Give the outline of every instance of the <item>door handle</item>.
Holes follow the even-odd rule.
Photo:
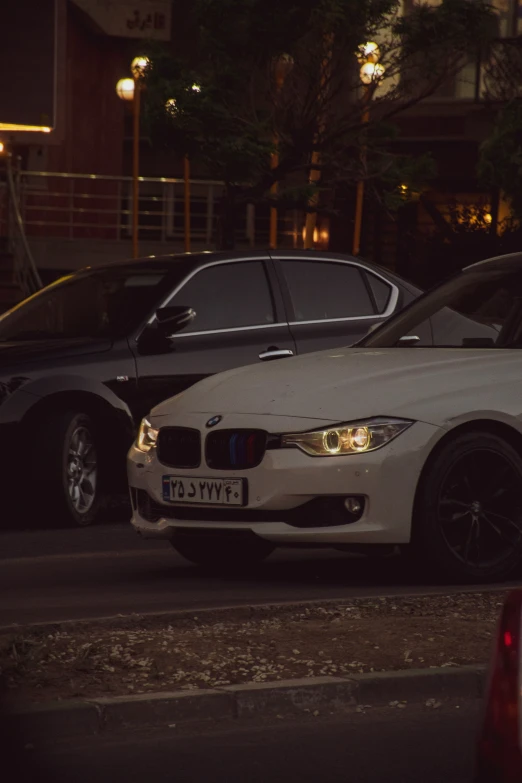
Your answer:
[[[259,354],[259,359],[265,361],[277,359],[286,357],[290,357],[294,355],[293,351],[289,349],[279,349],[275,347],[269,347],[266,351]]]
[[[407,335],[409,336],[404,336],[399,339],[398,343],[401,345],[405,346],[409,345],[413,345],[420,341],[420,337],[416,335]]]

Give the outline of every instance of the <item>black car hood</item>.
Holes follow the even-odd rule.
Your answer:
[[[104,352],[110,350],[112,343],[108,340],[97,340],[81,338],[82,339],[72,339],[40,340],[17,342],[0,342],[0,379],[5,375],[10,373],[11,368],[21,365],[32,365],[36,363],[63,359],[87,354]]]

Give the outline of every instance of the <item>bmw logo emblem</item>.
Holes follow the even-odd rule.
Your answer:
[[[220,415],[216,415],[207,421],[206,425],[207,429],[215,426],[221,421],[223,417]]]

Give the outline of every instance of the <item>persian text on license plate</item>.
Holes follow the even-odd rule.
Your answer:
[[[245,479],[195,478],[165,475],[162,481],[162,489],[163,499],[167,502],[207,504],[230,506],[244,506],[246,500]]]

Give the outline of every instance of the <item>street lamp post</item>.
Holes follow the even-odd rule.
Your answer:
[[[359,53],[359,62],[362,63],[360,70],[360,79],[364,86],[362,124],[367,125],[370,118],[370,104],[376,87],[384,75],[385,69],[378,61],[380,57],[380,51],[378,45],[372,41],[360,46]],[[357,256],[360,251],[361,234],[364,199],[364,179],[360,178],[357,184],[352,255]],[[366,161],[366,145],[361,148],[361,164],[364,168]]]
[[[191,252],[191,197],[190,186],[191,170],[189,157],[186,153],[184,157],[184,236],[184,248],[186,253]]]
[[[187,253],[191,251],[191,169],[189,154],[184,154],[184,169],[183,173],[184,187],[184,249]],[[169,98],[165,104],[165,111],[174,119],[178,113],[178,106],[175,98]],[[201,93],[201,86],[195,82],[190,89],[193,93],[197,94]]]
[[[317,191],[311,198],[308,206],[313,208],[306,212],[303,247],[306,249],[312,249],[318,237],[317,226],[317,207],[319,200]],[[331,73],[331,65],[334,37],[331,32],[324,38],[325,55],[321,65],[320,94],[320,98],[324,100]],[[321,173],[319,167],[321,160],[321,156],[318,150],[314,149],[311,156],[311,166],[309,178],[309,183],[314,186],[321,178]],[[325,125],[324,117],[320,117],[319,128],[315,138],[318,142],[323,132]]]
[[[276,94],[278,96],[284,85],[285,80],[289,75],[294,65],[294,61],[291,55],[287,54],[282,54],[275,62],[274,71]],[[277,249],[277,237],[278,215],[277,207],[271,205],[270,212],[270,223],[269,244],[271,249]],[[274,170],[279,166],[279,150],[278,152],[279,139],[276,132],[274,135],[274,151],[271,157],[271,169]],[[278,189],[278,184],[276,180],[271,187],[271,195],[276,196]]]
[[[116,86],[116,91],[120,99],[133,102],[133,151],[132,202],[132,233],[133,255],[136,259],[139,254],[139,153],[140,131],[140,101],[144,75],[150,64],[150,59],[142,55],[133,59],[131,66],[132,78],[120,79]]]

